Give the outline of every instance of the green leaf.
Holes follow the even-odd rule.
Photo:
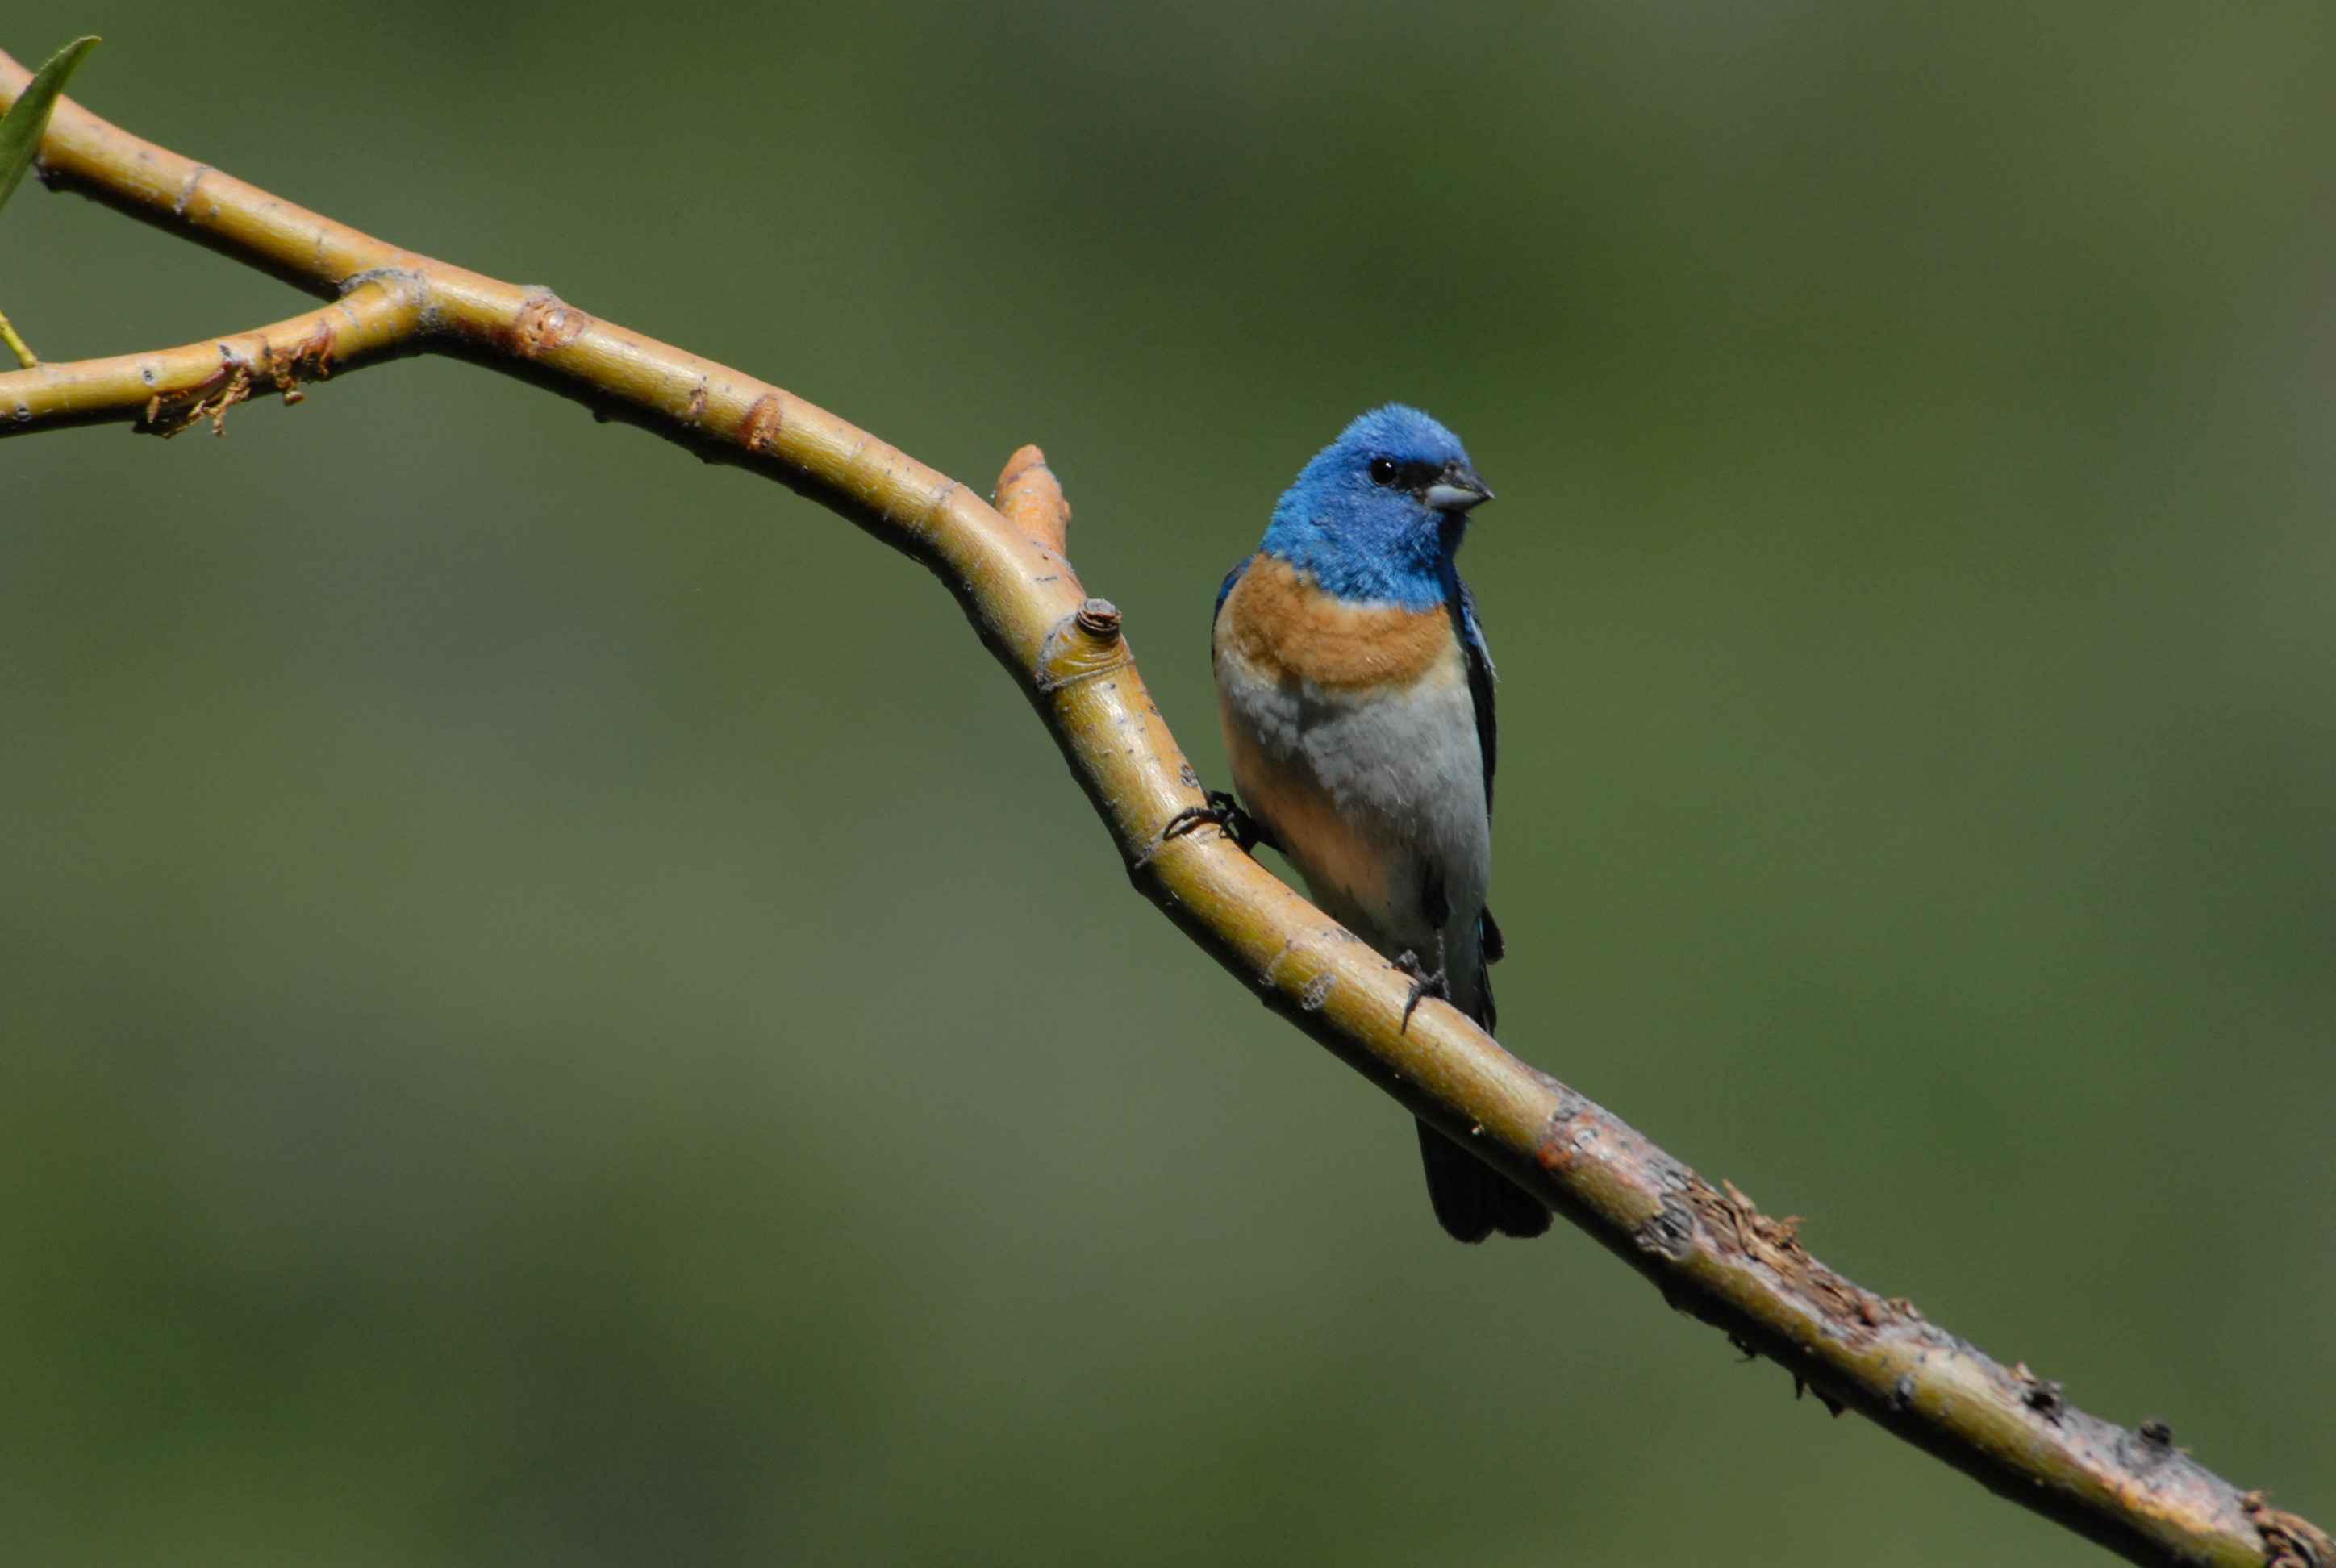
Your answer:
[[[77,38],[53,55],[33,77],[5,117],[0,117],[0,206],[5,204],[33,162],[63,86],[85,55],[102,40],[92,35]]]

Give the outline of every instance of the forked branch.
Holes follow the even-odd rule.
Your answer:
[[[2138,1563],[2336,1568],[2336,1543],[2196,1465],[2158,1423],[2129,1430],[2068,1406],[2056,1385],[1992,1360],[1899,1300],[1876,1295],[1826,1267],[1730,1184],[1714,1187],[1609,1112],[1514,1057],[1449,1006],[1428,1004],[1403,1028],[1407,979],[1216,833],[1162,841],[1161,827],[1203,794],[1137,673],[1114,608],[1086,596],[1063,556],[1068,509],[1037,449],[1017,453],[998,484],[998,508],[845,421],[774,385],[574,309],[545,289],[501,282],[394,247],[123,132],[65,101],[43,150],[45,178],[270,271],[334,302],[275,326],[163,351],[0,374],[0,434],[111,420],[166,434],[225,414],[237,402],[399,354],[450,353],[516,374],[708,456],[749,466],[828,506],[933,570],[959,598],[981,638],[1037,709],[1108,831],[1135,886],[1194,941],[1280,1014],[1417,1114],[1454,1135],[1651,1281],[1669,1302],[1780,1364],[1833,1409],[1852,1408],[1999,1492]],[[0,54],[0,102],[22,90],[26,73]]]

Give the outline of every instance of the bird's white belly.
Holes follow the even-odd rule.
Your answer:
[[[1218,675],[1221,716],[1234,781],[1249,810],[1267,826],[1323,907],[1390,958],[1408,949],[1433,965],[1441,944],[1447,971],[1471,989],[1476,970],[1477,921],[1489,881],[1490,833],[1473,701],[1458,654],[1401,688],[1338,688],[1264,676],[1234,650],[1220,647]]]

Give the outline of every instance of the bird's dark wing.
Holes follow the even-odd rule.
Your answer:
[[[1455,618],[1467,663],[1469,683],[1482,757],[1484,784],[1488,816],[1492,808],[1497,754],[1497,724],[1494,696],[1495,675],[1481,624],[1477,618],[1472,593],[1455,573],[1452,581]],[[1479,913],[1479,937],[1484,963],[1488,966],[1505,957],[1505,940],[1488,907]],[[1492,1029],[1495,1016],[1488,974],[1483,987],[1485,1027]]]
[[[1476,615],[1472,593],[1455,573],[1453,610],[1468,667],[1468,677],[1482,757],[1484,784],[1488,814],[1492,806],[1497,749],[1497,726],[1494,694],[1495,674],[1483,630]]]
[[[1479,925],[1481,948],[1485,964],[1489,964],[1499,961],[1505,957],[1505,939],[1487,907],[1480,914]]]
[[[1236,564],[1225,577],[1217,594],[1212,610],[1212,626],[1234,587],[1248,568],[1256,558],[1253,554]]]

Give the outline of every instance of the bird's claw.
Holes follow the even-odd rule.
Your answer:
[[[1416,952],[1406,949],[1393,960],[1397,969],[1411,977],[1413,983],[1409,991],[1399,1025],[1399,1033],[1406,1029],[1410,1018],[1423,1000],[1430,997],[1449,1002],[1451,998],[1445,969],[1441,964],[1432,971],[1427,969]]]
[[[1162,830],[1161,838],[1163,843],[1205,823],[1215,825],[1244,852],[1253,850],[1258,843],[1270,842],[1259,823],[1241,807],[1233,795],[1228,791],[1209,791],[1203,805],[1188,807],[1176,813]]]

